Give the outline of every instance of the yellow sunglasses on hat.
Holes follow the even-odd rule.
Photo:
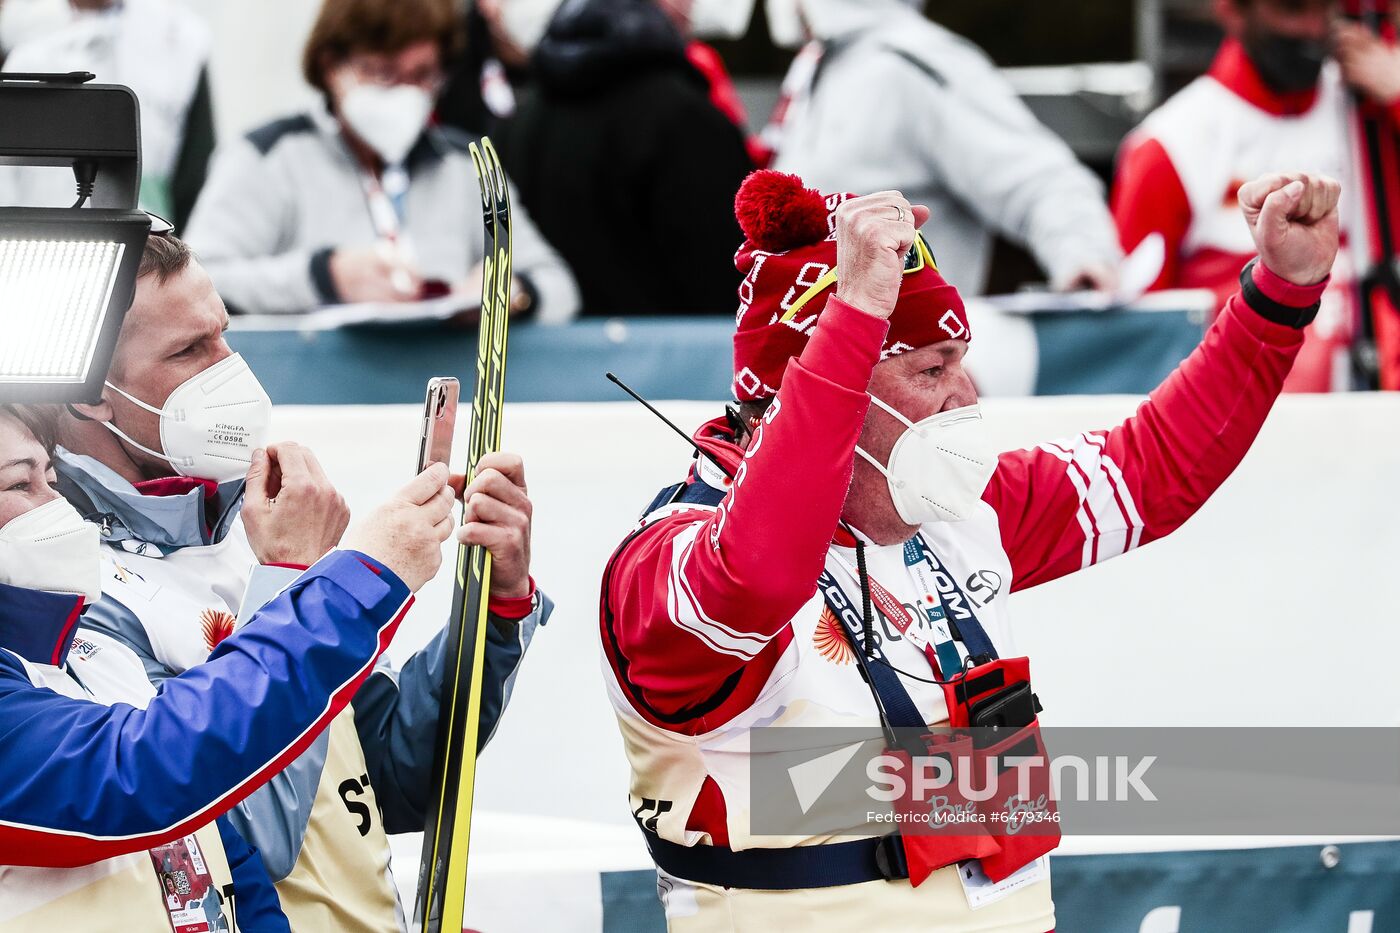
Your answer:
[[[916,232],[914,241],[906,255],[903,275],[915,274],[927,267],[937,272],[938,268],[934,256],[921,233]],[[801,295],[792,304],[779,320],[783,322],[791,321],[805,305],[835,283],[838,277],[838,269],[834,267],[824,274]]]

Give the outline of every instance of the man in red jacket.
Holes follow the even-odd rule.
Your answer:
[[[1307,174],[1263,176],[1240,189],[1241,208],[1259,253],[1199,347],[1132,417],[1117,427],[996,455],[984,442],[975,388],[961,364],[971,336],[963,304],[916,233],[928,213],[896,193],[822,196],[789,175],[760,171],[747,180],[736,205],[743,230],[734,384],[741,414],[702,425],[694,439],[704,452],[684,481],[660,494],[608,564],[600,623],[608,687],[632,766],[631,804],[659,867],[662,895],[672,931],[763,929],[922,929],[1043,933],[1055,926],[1047,868],[1039,857],[983,869],[994,880],[1016,868],[1001,898],[972,911],[956,865],[928,861],[906,837],[896,837],[910,863],[891,859],[880,826],[862,824],[864,838],[760,834],[750,820],[750,775],[765,764],[750,743],[755,726],[876,726],[896,716],[887,698],[896,695],[922,727],[946,722],[955,707],[935,683],[1013,652],[1006,594],[1088,567],[1168,534],[1189,518],[1240,462],[1265,420],[1315,315],[1338,247],[1337,181]],[[873,604],[863,632],[848,609]],[[811,728],[814,758],[828,733]]]
[[[1336,0],[1215,0],[1215,11],[1227,35],[1207,73],[1170,98],[1123,141],[1110,203],[1124,249],[1131,250],[1153,233],[1163,236],[1167,259],[1155,288],[1211,288],[1222,306],[1254,249],[1247,227],[1240,221],[1236,192],[1246,179],[1292,167],[1341,179],[1348,194],[1341,211],[1341,251],[1319,314],[1284,391],[1329,391],[1350,387],[1349,351],[1359,324],[1357,279],[1368,266],[1368,214],[1351,92],[1400,112],[1400,53],[1356,23],[1336,23]],[[1379,338],[1387,345],[1400,322],[1378,320]],[[1388,358],[1396,352],[1382,347]]]

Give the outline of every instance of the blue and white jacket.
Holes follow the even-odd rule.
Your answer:
[[[197,838],[216,882],[232,881],[241,930],[288,930],[260,856],[219,816],[301,753],[351,699],[404,617],[412,595],[388,569],[352,552],[333,552],[268,604],[255,621],[221,643],[205,663],[153,689],[138,658],[118,640],[80,628],[81,599],[0,585],[0,863],[0,929],[70,929],[128,931],[165,925],[159,882],[146,849],[190,836]]]
[[[403,919],[388,866],[387,833],[421,830],[428,801],[439,704],[446,665],[443,633],[396,672],[383,660],[354,695],[352,705],[304,754],[229,815],[234,824],[260,850],[294,929],[395,930]],[[141,659],[152,682],[158,683],[199,665],[239,621],[297,574],[295,570],[258,566],[238,515],[242,500],[243,482],[228,483],[211,492],[196,488],[179,495],[146,496],[96,460],[59,450],[55,457],[60,489],[85,517],[102,525],[104,540],[103,600],[89,609],[82,623],[125,644]],[[553,607],[539,592],[518,621],[493,614],[488,631],[480,732],[483,744],[495,730],[529,641]]]

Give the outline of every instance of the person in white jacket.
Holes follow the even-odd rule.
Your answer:
[[[973,44],[925,18],[914,0],[781,0],[795,9],[812,44],[796,59],[786,81],[779,129],[768,139],[777,146],[776,169],[798,175],[820,190],[866,191],[901,190],[914,202],[930,205],[932,220],[921,230],[951,281],[965,297],[985,291],[994,232],[1028,248],[1055,288],[1112,288],[1121,254],[1101,182],[1075,158],[1065,143],[1034,117],[985,54]]]

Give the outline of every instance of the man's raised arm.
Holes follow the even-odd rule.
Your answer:
[[[1200,345],[1127,421],[1110,431],[1091,432],[1004,454],[984,497],[998,512],[1004,546],[1013,563],[1013,590],[1036,585],[1125,552],[1174,531],[1202,505],[1243,459],[1267,417],[1302,343],[1304,327],[1312,320],[1338,248],[1338,182],[1326,177],[1299,173],[1266,175],[1241,187],[1238,197],[1260,255],[1242,273],[1240,292],[1231,297]]]
[[[604,640],[612,663],[633,691],[633,701],[641,713],[680,731],[700,729],[723,685],[773,644],[802,605],[812,597],[849,490],[854,452],[870,402],[866,391],[889,329],[887,322],[898,299],[905,256],[928,209],[912,206],[896,192],[846,200],[835,211],[838,265],[842,271],[836,288],[800,355],[787,364],[779,390],[759,422],[749,427],[750,438],[727,495],[716,510],[685,510],[655,522],[625,545],[608,579],[605,597],[616,611]],[[757,665],[748,669],[759,683],[767,673]]]

